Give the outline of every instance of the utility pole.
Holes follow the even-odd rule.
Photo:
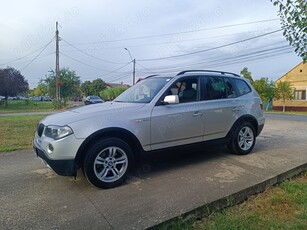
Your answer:
[[[58,26],[58,22],[56,22],[56,96],[57,104],[59,104],[60,100],[60,86],[59,75],[60,77],[59,72],[59,35]]]
[[[132,58],[132,56],[128,48],[124,48],[129,54],[130,57],[133,63],[133,86],[135,83],[135,70],[136,60]]]
[[[136,61],[137,60],[133,59],[133,86],[135,83],[135,69]]]

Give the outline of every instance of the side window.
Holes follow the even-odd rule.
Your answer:
[[[207,77],[206,83],[205,87],[207,95],[207,100],[210,100],[227,98],[227,96],[225,84],[223,77]]]
[[[237,97],[236,91],[234,85],[233,81],[230,80],[232,79],[226,78],[225,79],[225,83],[227,98],[233,98]]]
[[[179,103],[194,102],[199,100],[199,87],[198,78],[191,78],[187,79],[180,79],[180,81],[178,81],[171,87],[169,91],[169,95],[178,95],[179,99]]]
[[[248,85],[244,80],[236,79],[234,79],[239,95],[238,96],[244,95],[250,92],[251,92],[251,88]]]

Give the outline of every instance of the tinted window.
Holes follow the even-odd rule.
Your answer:
[[[223,77],[207,77],[205,88],[206,90],[207,100],[211,100],[218,99],[227,98],[227,96],[225,84]]]
[[[243,80],[238,79],[234,79],[239,95],[237,96],[240,96],[248,93],[251,92],[251,89],[245,81]]]
[[[229,78],[224,78],[225,82],[225,83],[227,98],[232,98],[237,97],[236,91],[232,80]]]

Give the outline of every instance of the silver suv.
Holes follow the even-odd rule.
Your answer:
[[[198,143],[215,141],[220,144],[228,146],[231,153],[242,155],[247,154],[252,151],[256,141],[256,137],[262,131],[265,121],[262,111],[262,102],[257,93],[248,81],[238,75],[226,72],[202,70],[189,70],[170,76],[149,76],[125,91],[113,101],[100,104],[85,106],[49,116],[40,121],[33,143],[36,154],[59,175],[70,176],[76,176],[78,168],[82,168],[84,174],[90,183],[101,188],[110,188],[120,185],[126,178],[129,170],[138,156],[152,151]]]

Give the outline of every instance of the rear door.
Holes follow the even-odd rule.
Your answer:
[[[231,127],[238,117],[238,112],[243,108],[238,104],[236,90],[233,82],[230,78],[226,78],[221,76],[205,76],[203,81],[204,87],[203,86],[205,96],[204,100],[206,101],[206,108],[204,112],[205,127],[204,136],[204,140],[210,140],[218,138],[222,138],[226,136]]]

